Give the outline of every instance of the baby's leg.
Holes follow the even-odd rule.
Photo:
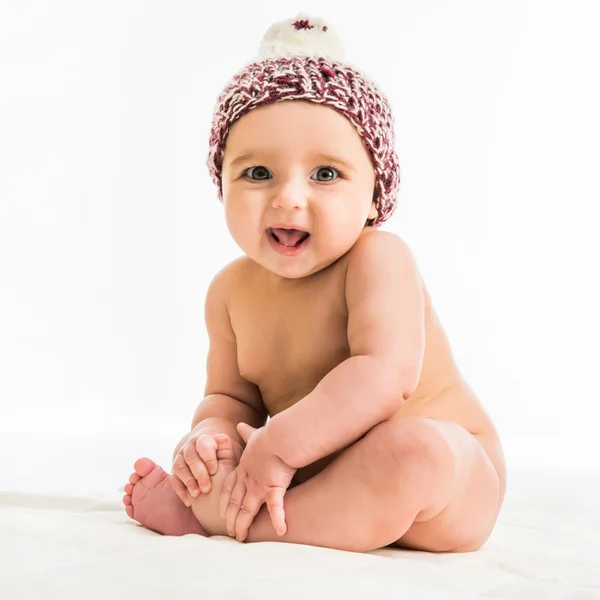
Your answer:
[[[345,451],[322,471],[306,482],[288,491],[284,501],[288,531],[282,538],[275,533],[265,506],[261,508],[250,529],[247,541],[283,541],[355,551],[368,551],[400,541],[400,545],[432,551],[461,551],[475,550],[483,544],[491,532],[497,517],[500,501],[498,476],[484,451],[471,434],[454,423],[417,417],[406,417],[387,421],[372,429],[368,434]]]

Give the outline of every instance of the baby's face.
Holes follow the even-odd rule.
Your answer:
[[[289,100],[255,108],[233,124],[228,136],[223,160],[222,181],[223,199],[227,224],[235,241],[245,254],[281,278],[297,279],[312,274],[332,264],[351,248],[363,231],[367,220],[376,217],[376,209],[373,201],[375,174],[371,158],[353,124],[333,109],[307,101]],[[290,235],[280,229],[286,226],[307,231],[309,235],[297,233]]]

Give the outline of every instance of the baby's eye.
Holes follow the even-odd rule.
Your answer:
[[[250,172],[253,168],[254,169],[258,170],[259,173],[264,172],[262,173],[266,172],[268,176],[268,171],[265,167],[261,166],[255,166],[247,169],[243,172],[244,177],[245,175],[246,177],[249,170]],[[263,181],[267,178],[260,177],[258,180]],[[254,179],[251,174],[249,179]]]
[[[325,167],[320,167],[317,169],[317,173],[322,172],[326,172],[335,173],[338,175],[333,178],[323,179],[317,179],[324,182],[330,181],[334,181],[340,175],[338,171],[334,168],[330,166],[323,166]],[[329,177],[329,175],[326,176]]]
[[[262,166],[255,166],[247,168],[243,173],[243,176],[246,176],[255,181],[264,181],[270,178],[269,175],[268,169]],[[325,175],[326,179],[318,178],[318,181],[324,182],[335,181],[340,175],[338,170],[330,166],[325,166],[323,167],[319,167],[316,172],[320,173],[324,172],[329,174]],[[253,172],[255,176],[258,172],[258,178],[254,177]]]

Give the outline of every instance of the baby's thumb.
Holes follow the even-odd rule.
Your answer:
[[[257,429],[245,423],[241,422],[236,426],[238,431],[245,443],[249,443],[248,442],[256,430]]]

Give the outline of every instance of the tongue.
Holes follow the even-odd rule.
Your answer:
[[[287,229],[276,228],[271,229],[281,244],[288,246],[294,246],[306,237],[308,236],[307,232],[297,230],[293,229]]]

